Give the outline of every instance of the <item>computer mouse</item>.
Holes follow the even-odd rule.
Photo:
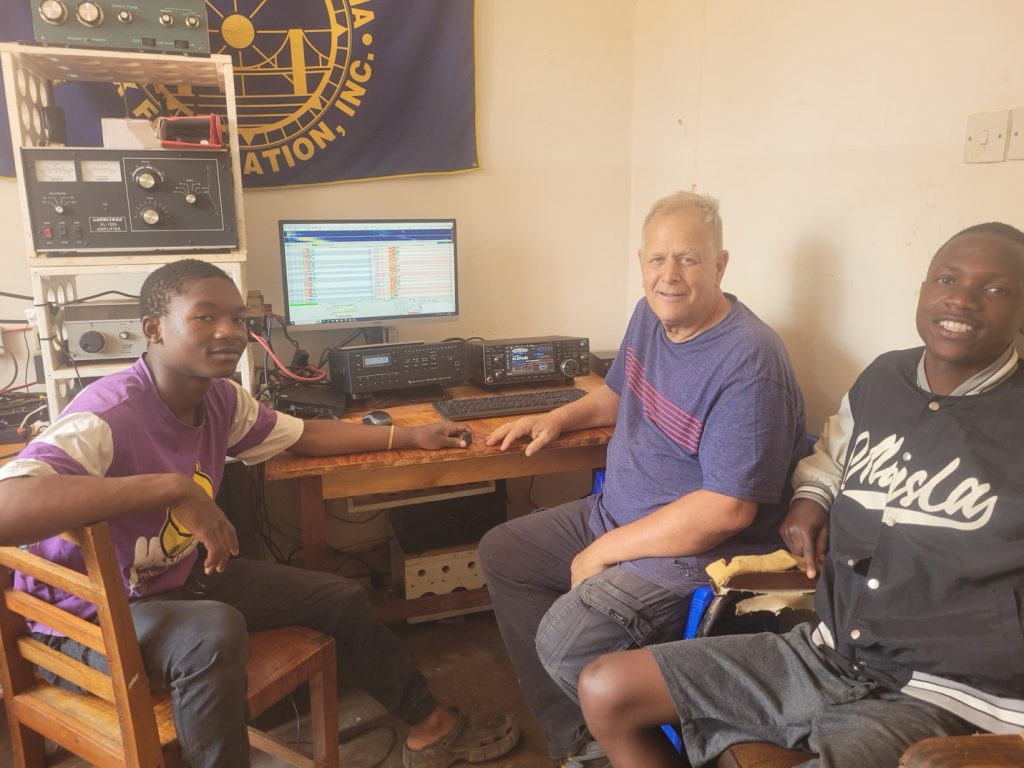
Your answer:
[[[385,426],[393,424],[393,422],[391,415],[385,411],[379,410],[373,410],[362,417],[363,423],[371,425]]]

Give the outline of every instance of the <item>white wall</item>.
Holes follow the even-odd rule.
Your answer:
[[[913,320],[918,287],[930,257],[946,238],[965,226],[994,219],[1024,226],[1021,203],[1024,161],[966,166],[962,161],[967,114],[1024,106],[1024,49],[1019,40],[1024,23],[1024,4],[1011,0],[834,3],[815,0],[643,0],[636,5],[631,241],[638,237],[639,221],[651,200],[668,191],[693,186],[720,198],[730,261],[724,284],[784,336],[809,406],[809,427],[816,431],[858,372],[883,350],[918,345]],[[640,294],[639,280],[631,272],[630,295]]]

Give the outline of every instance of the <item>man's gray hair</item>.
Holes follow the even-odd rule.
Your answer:
[[[642,231],[646,231],[646,227],[651,220],[657,217],[674,214],[683,210],[692,210],[698,212],[704,222],[712,229],[716,242],[717,249],[721,250],[723,242],[723,229],[722,222],[719,212],[719,202],[716,198],[694,192],[682,191],[677,191],[658,200],[653,204],[644,220]]]

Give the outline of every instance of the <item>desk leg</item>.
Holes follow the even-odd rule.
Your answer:
[[[305,568],[313,570],[324,570],[326,561],[326,512],[324,506],[321,478],[317,475],[299,478],[299,504],[301,531]]]

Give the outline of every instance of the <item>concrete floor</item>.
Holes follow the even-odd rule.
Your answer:
[[[485,612],[443,621],[395,627],[429,681],[432,689],[444,704],[456,704],[469,712],[508,711],[517,717],[522,731],[520,744],[505,757],[481,764],[493,768],[549,768],[556,763],[549,757],[537,726],[527,711],[507,658],[492,613]],[[343,741],[340,750],[341,768],[400,768],[405,725],[390,716],[372,699],[343,680],[339,702],[339,724]],[[273,733],[288,742],[308,739],[308,722],[304,716],[297,721],[290,704],[286,703],[265,715],[275,724]],[[0,766],[11,765],[9,734],[5,718],[0,706]],[[50,764],[64,768],[77,768],[88,764],[66,754],[56,754]],[[282,764],[254,751],[253,768],[266,768]],[[302,696],[296,696],[296,703],[302,707]]]

